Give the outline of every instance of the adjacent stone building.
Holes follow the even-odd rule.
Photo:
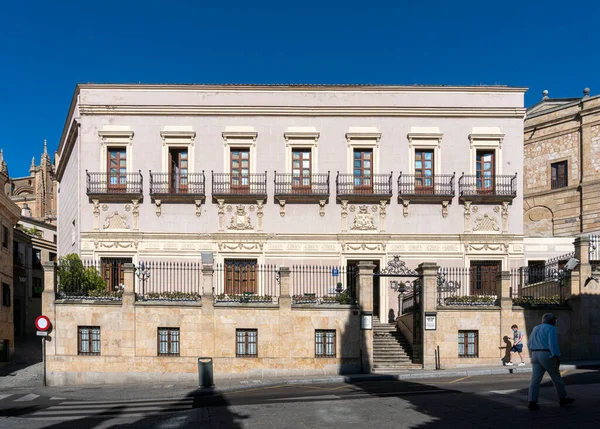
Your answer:
[[[14,308],[13,304],[14,298],[13,283],[13,228],[17,223],[20,213],[19,207],[16,206],[5,193],[0,193],[0,285],[1,289],[0,316],[0,361],[9,361],[14,353],[14,329],[13,316]],[[8,181],[8,172],[6,164],[3,159],[0,159],[0,189],[3,189]]]
[[[548,91],[544,91],[543,99],[527,110],[524,133],[524,232],[526,237],[571,237],[600,231],[600,95],[590,96],[590,90],[585,88],[583,98],[548,98]]]

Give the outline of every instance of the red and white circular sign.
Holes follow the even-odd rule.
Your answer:
[[[41,315],[36,318],[35,323],[36,328],[41,331],[47,331],[50,327],[50,320],[45,316]]]

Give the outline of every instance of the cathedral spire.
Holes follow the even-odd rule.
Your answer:
[[[40,166],[43,166],[50,163],[50,158],[47,151],[47,141],[48,140],[44,139],[44,151],[41,157]]]

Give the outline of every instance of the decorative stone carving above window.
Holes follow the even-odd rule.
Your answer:
[[[477,150],[493,150],[495,154],[494,174],[498,175],[502,175],[502,145],[505,134],[501,131],[499,127],[473,127],[470,135],[469,133],[470,149],[470,174],[475,174]]]
[[[107,171],[107,166],[108,162],[107,157],[107,147],[118,148],[127,148],[132,146],[132,141],[134,133],[130,126],[124,125],[106,125],[97,132],[100,138],[100,168],[98,171],[103,173]],[[126,171],[132,172],[132,161],[133,155],[131,150],[127,150],[126,165]]]
[[[246,208],[242,205],[238,205],[236,211],[232,214],[228,228],[230,230],[253,230],[249,214],[246,212]]]
[[[373,214],[369,212],[368,208],[365,204],[359,207],[359,212],[355,215],[353,224],[351,230],[367,231],[371,230],[375,230],[377,229],[374,223]]]
[[[348,144],[347,147],[347,173],[352,175],[353,169],[353,157],[354,149],[372,149],[373,153],[373,167],[372,165],[373,174],[379,174],[379,153],[380,141],[382,134],[377,127],[349,127],[348,131],[345,135]]]
[[[113,214],[106,217],[103,227],[104,230],[129,230],[129,226],[127,222],[127,217],[124,215],[120,215],[117,210]]]

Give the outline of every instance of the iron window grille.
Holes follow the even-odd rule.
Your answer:
[[[236,329],[237,344],[236,351],[236,357],[257,357],[257,329]]]
[[[101,348],[100,337],[100,327],[78,327],[78,355],[100,355]]]
[[[566,187],[568,186],[568,161],[560,161],[562,162],[551,163],[551,189],[556,189]]]
[[[458,331],[458,357],[463,358],[478,358],[478,331],[463,331]]]
[[[315,330],[315,356],[318,358],[336,358],[336,330]]]
[[[179,328],[158,328],[158,356],[180,356],[180,332]]]

